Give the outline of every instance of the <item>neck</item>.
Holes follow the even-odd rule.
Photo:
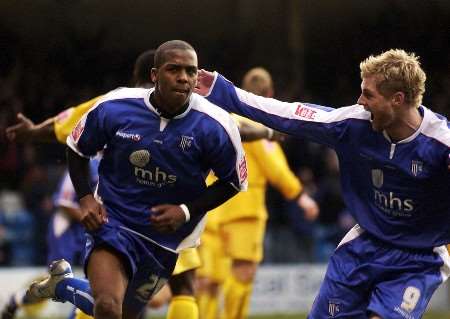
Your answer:
[[[161,97],[156,91],[151,93],[150,97],[150,101],[151,103],[155,108],[159,114],[160,116],[165,118],[170,119],[178,115],[183,113],[188,107],[189,105],[189,101],[188,101],[183,105],[180,107],[176,107],[172,108],[167,106],[167,104],[163,102]]]
[[[393,122],[390,126],[385,129],[386,132],[393,141],[400,141],[405,139],[409,137],[415,133],[419,128],[421,124],[423,119],[417,108],[413,107],[409,107],[402,113],[397,115],[397,120]]]

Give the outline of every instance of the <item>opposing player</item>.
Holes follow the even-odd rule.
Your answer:
[[[155,84],[154,90],[122,88],[107,94],[79,122],[68,139],[68,162],[72,180],[80,200],[82,223],[90,234],[87,245],[88,255],[85,267],[89,283],[72,277],[69,265],[64,260],[51,265],[49,279],[30,287],[29,295],[38,298],[53,298],[73,302],[88,314],[93,314],[97,318],[137,318],[152,295],[160,289],[172,272],[179,251],[196,245],[202,229],[204,213],[221,204],[246,186],[246,166],[237,128],[227,113],[192,92],[197,80],[197,57],[193,48],[185,42],[176,40],[163,43],[155,52],[155,66],[150,73]],[[100,151],[104,150],[99,169],[99,183],[96,193],[97,201],[86,181],[88,157]],[[204,181],[208,170],[213,170],[220,180],[207,188]]]
[[[307,219],[312,220],[316,218],[318,211],[317,205],[307,194],[302,192],[302,187],[300,182],[290,170],[281,147],[278,143],[265,140],[243,143],[249,170],[249,182],[248,191],[241,193],[209,214],[200,249],[202,260],[202,267],[198,269],[197,274],[199,278],[199,305],[201,317],[205,319],[217,319],[219,292],[223,283],[223,316],[219,317],[226,319],[239,319],[247,317],[249,303],[252,291],[252,286],[258,266],[263,257],[263,244],[267,215],[265,204],[265,194],[267,182],[279,189],[287,200],[297,200],[298,204],[304,211]],[[272,97],[274,92],[272,80],[270,75],[264,68],[255,68],[248,71],[244,77],[242,85],[245,90],[263,96]],[[261,125],[240,117],[239,120],[250,125]],[[228,270],[231,262],[231,272]]]
[[[348,209],[358,223],[343,239],[331,258],[319,293],[308,318],[421,318],[434,291],[449,276],[450,258],[445,245],[450,242],[450,175],[449,171],[450,147],[450,132],[447,119],[433,112],[421,104],[426,77],[416,56],[401,50],[390,50],[376,56],[370,56],[360,64],[362,82],[361,93],[356,105],[336,109],[305,103],[287,103],[254,95],[239,89],[219,75],[205,72],[199,76],[199,93],[208,94],[208,99],[229,111],[240,114],[291,135],[305,137],[335,149],[339,158],[343,196]]]

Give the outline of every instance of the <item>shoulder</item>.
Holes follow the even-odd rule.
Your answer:
[[[425,123],[422,132],[424,135],[429,137],[437,141],[447,147],[450,147],[450,131],[448,119],[443,116],[437,113],[435,113],[429,109],[422,106],[424,110],[424,119]]]
[[[229,113],[216,105],[210,102],[203,97],[193,92],[192,97],[192,110],[201,113],[205,118],[211,122],[221,126],[226,130],[232,130],[237,129],[236,124]]]
[[[101,98],[100,98],[98,102],[103,103],[109,101],[119,100],[126,99],[134,99],[132,98],[140,99],[144,98],[148,95],[150,90],[149,89],[141,88],[140,88],[119,87],[119,88],[113,90],[107,93]]]

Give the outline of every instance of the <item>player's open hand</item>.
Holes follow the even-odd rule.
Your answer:
[[[6,135],[7,137],[10,141],[25,142],[31,139],[32,137],[33,130],[35,126],[35,124],[28,118],[21,113],[17,114],[18,123],[14,125],[7,128],[6,129]]]
[[[207,71],[201,68],[198,72],[197,84],[194,90],[194,92],[199,94],[203,96],[206,96],[209,92],[213,83],[214,79],[214,73],[212,72]]]
[[[318,217],[319,213],[319,208],[315,200],[307,194],[306,193],[302,193],[297,202],[299,206],[303,209],[304,213],[304,218],[309,221],[313,221]]]
[[[81,213],[79,217],[79,222],[89,231],[94,231],[104,224],[108,222],[107,214],[105,209],[103,205],[96,201],[92,194],[90,194],[85,196],[80,199],[80,207]]]
[[[185,223],[186,216],[180,206],[176,205],[163,204],[152,207],[151,212],[150,220],[154,228],[158,231],[162,233],[171,233],[176,231],[179,227]]]

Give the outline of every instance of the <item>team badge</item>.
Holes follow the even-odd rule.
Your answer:
[[[193,137],[183,135],[182,134],[180,143],[179,145],[182,150],[185,151],[192,146]]]
[[[412,160],[411,167],[411,171],[414,176],[418,176],[422,171],[423,169],[423,162],[415,160]]]
[[[372,182],[375,187],[380,188],[383,184],[383,171],[380,169],[372,169]]]
[[[139,150],[132,153],[131,153],[129,157],[129,161],[134,165],[141,168],[145,167],[149,162],[151,157],[149,152],[146,150]]]
[[[341,310],[341,302],[337,300],[329,300],[328,307],[328,313],[331,318],[334,318]]]

